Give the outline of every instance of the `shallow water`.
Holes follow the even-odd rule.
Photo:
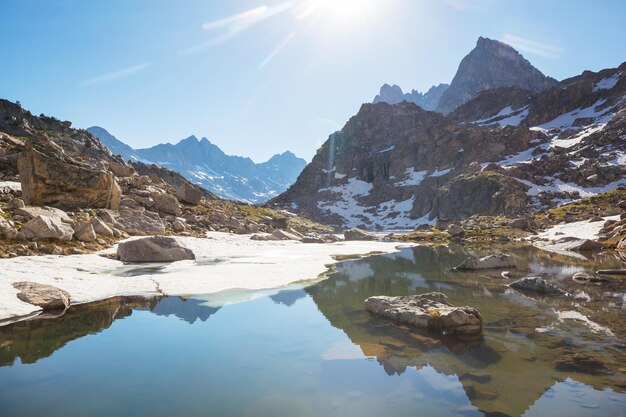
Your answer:
[[[457,273],[450,269],[470,255],[489,253],[461,248],[415,247],[393,254],[340,263],[329,279],[312,285],[257,292],[233,291],[188,299],[170,297],[161,299],[119,298],[72,308],[62,317],[27,321],[0,328],[0,416],[208,416],[530,416],[626,416],[626,301],[624,284],[580,285],[569,279],[574,272],[616,267],[622,262],[609,255],[588,260],[574,259],[526,248],[513,251],[520,269],[511,271],[512,278],[541,274],[573,293],[585,292],[592,301],[577,301],[571,298],[533,298],[508,290],[499,272]],[[485,318],[485,335],[482,341],[467,343],[426,333],[409,333],[370,316],[363,308],[363,300],[372,295],[403,295],[432,291],[445,292],[453,304],[475,306]]]

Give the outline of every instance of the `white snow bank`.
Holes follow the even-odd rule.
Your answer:
[[[0,260],[0,320],[28,315],[38,311],[39,307],[20,301],[16,296],[17,292],[11,284],[20,281],[29,281],[57,286],[70,293],[72,304],[80,304],[122,295],[175,295],[186,296],[216,293],[231,289],[257,290],[281,287],[297,281],[316,279],[327,270],[327,266],[336,263],[332,255],[362,255],[375,251],[388,253],[396,251],[397,243],[381,242],[342,242],[331,244],[304,244],[293,241],[262,242],[250,240],[250,237],[220,233],[209,233],[207,239],[177,237],[180,241],[196,253],[196,261],[182,261],[169,264],[139,264],[129,265],[94,254],[67,256],[34,256]],[[111,253],[117,251],[114,247],[104,252]]]
[[[619,220],[619,216],[612,216],[610,217],[604,217],[602,221],[595,222],[583,221],[556,225],[548,229],[543,232],[539,233],[539,237],[550,240],[557,240],[566,237],[572,237],[580,239],[596,239],[606,220]]]
[[[8,188],[15,191],[21,191],[21,184],[20,182],[6,181],[0,181],[0,188]]]
[[[620,78],[621,73],[616,73],[611,76],[603,79],[598,82],[593,89],[593,92],[599,92],[597,91],[612,89],[618,82]]]

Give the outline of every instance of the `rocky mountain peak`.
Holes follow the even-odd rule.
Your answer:
[[[457,107],[471,100],[478,92],[495,88],[517,86],[534,94],[558,85],[557,81],[543,74],[511,46],[496,40],[480,37],[477,42],[475,48],[462,60],[449,88],[443,93],[436,109],[446,115]]]
[[[433,86],[425,93],[418,92],[417,90],[413,90],[409,93],[404,93],[400,86],[393,84],[395,85],[384,84],[381,88],[379,94],[374,98],[373,103],[379,103],[383,102],[389,104],[397,104],[405,101],[416,104],[426,110],[435,110],[438,104],[440,98],[444,91],[448,88],[448,84],[440,84],[436,86]]]

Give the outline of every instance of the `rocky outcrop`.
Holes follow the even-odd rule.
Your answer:
[[[123,262],[171,262],[183,260],[194,260],[195,258],[193,251],[185,247],[173,237],[154,236],[145,238],[123,242],[118,245],[117,254],[118,259]]]
[[[71,240],[74,234],[72,226],[55,217],[49,217],[40,215],[32,219],[25,224],[22,231],[27,238],[40,239],[48,239]]]
[[[373,314],[389,320],[397,324],[419,329],[427,329],[442,333],[451,334],[458,336],[473,336],[482,334],[483,320],[479,312],[471,307],[455,307],[450,304],[447,297],[440,293],[428,293],[423,295],[393,297],[383,296],[370,297],[365,302],[365,308]]]
[[[512,288],[521,291],[525,291],[538,293],[542,294],[563,295],[567,293],[562,289],[540,277],[525,277],[514,282],[508,285]]]
[[[23,281],[13,283],[13,287],[20,292],[16,295],[21,301],[41,307],[44,310],[50,310],[65,309],[69,307],[70,303],[70,296],[65,290],[49,285],[32,282]]]
[[[517,86],[532,93],[536,93],[557,86],[558,82],[551,78],[545,76],[512,47],[504,43],[486,38],[480,37],[477,42],[476,47],[462,60],[449,88],[443,93],[438,103],[437,110],[445,114],[449,113],[457,107],[469,101],[479,92],[500,87]]]
[[[369,241],[376,240],[376,236],[368,232],[358,228],[352,228],[344,231],[344,239],[347,241]]]
[[[27,204],[44,205],[61,205],[65,207],[118,208],[121,197],[121,190],[113,174],[103,169],[69,156],[62,148],[44,136],[38,136],[28,141],[18,161],[18,166],[24,200]]]
[[[516,267],[515,263],[510,255],[500,254],[502,255],[491,255],[481,258],[471,257],[467,259],[459,265],[455,267],[456,270],[463,271],[468,271],[492,269],[499,269],[514,268]]]

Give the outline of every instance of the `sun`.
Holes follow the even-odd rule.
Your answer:
[[[310,17],[320,17],[324,21],[335,26],[348,27],[358,23],[362,23],[368,21],[376,16],[376,5],[381,0],[305,0],[296,10],[296,17],[302,21]]]
[[[368,0],[323,0],[323,4],[322,7],[325,8],[327,13],[334,19],[347,22],[361,19],[369,6],[368,5]]]

